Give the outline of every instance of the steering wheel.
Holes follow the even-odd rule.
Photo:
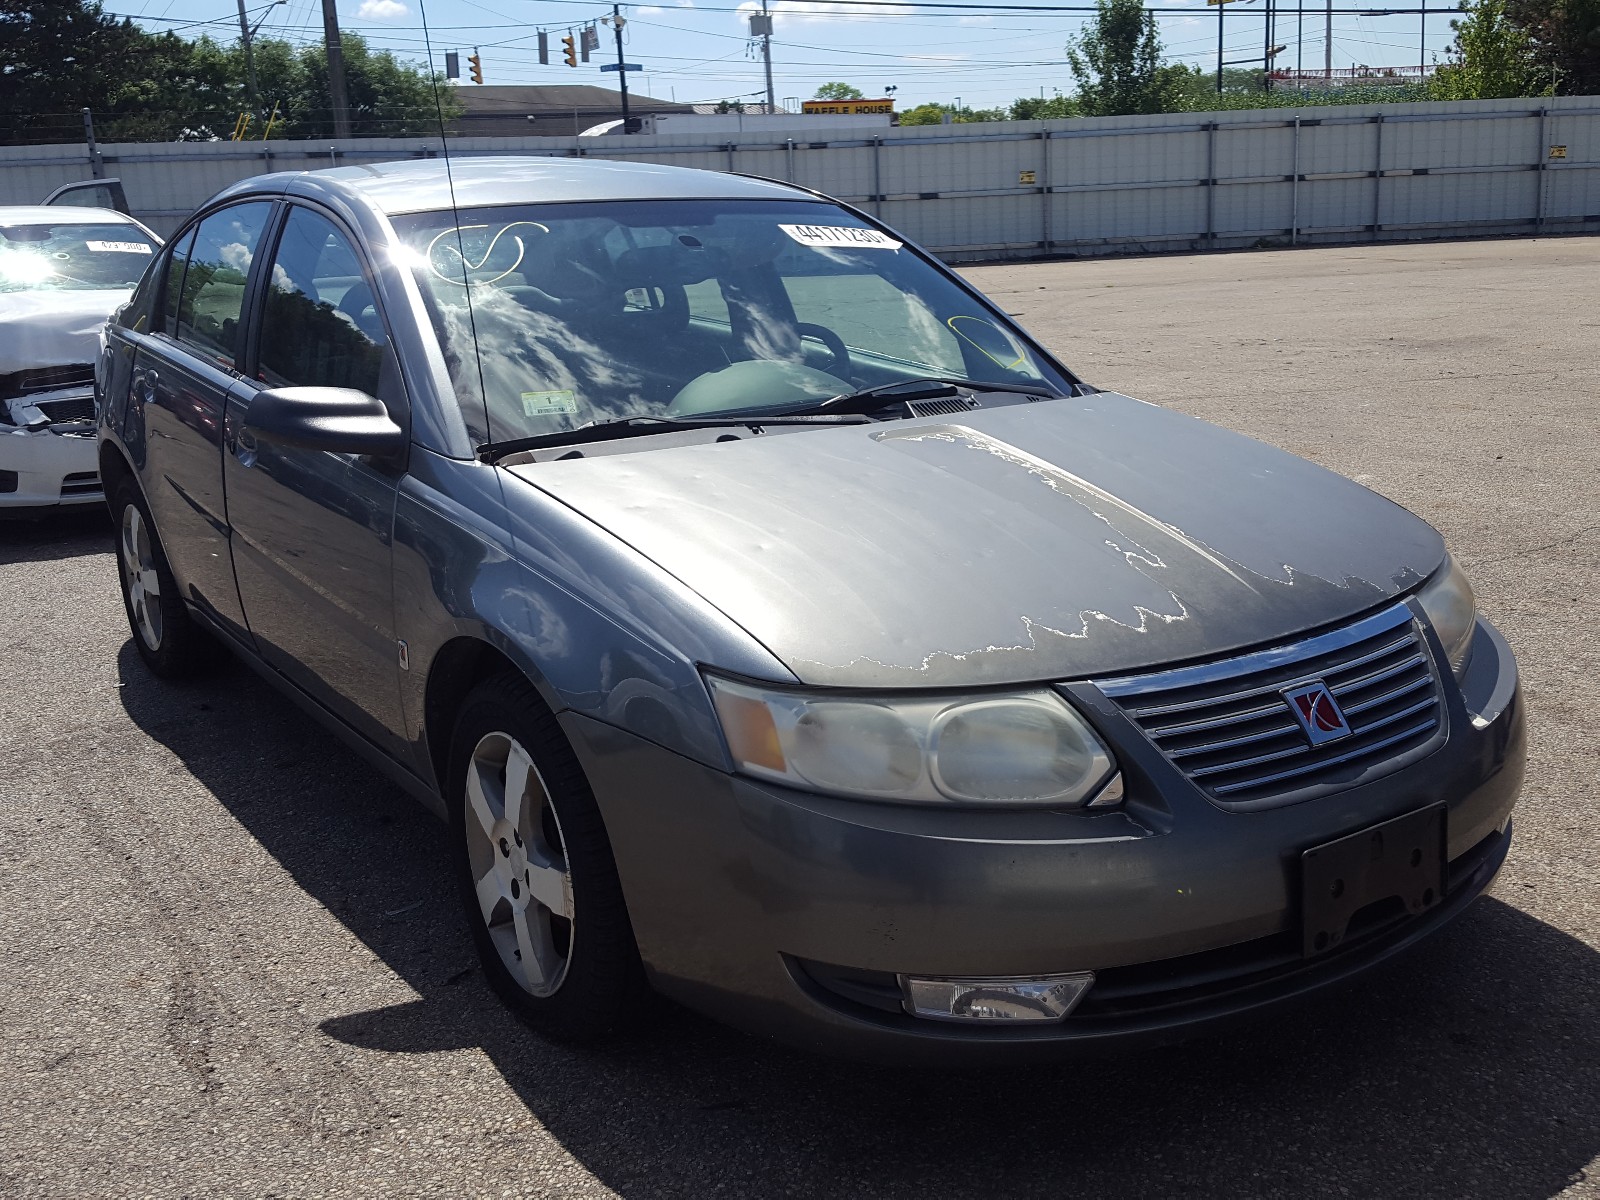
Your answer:
[[[795,331],[803,337],[810,337],[822,342],[831,355],[830,360],[824,369],[826,373],[847,380],[851,377],[850,370],[852,365],[848,349],[840,336],[832,330],[817,324],[801,322],[796,324]]]

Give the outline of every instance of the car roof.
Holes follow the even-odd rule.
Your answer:
[[[712,171],[656,164],[577,158],[507,156],[454,158],[411,160],[342,167],[313,172],[261,177],[237,190],[273,190],[309,196],[325,193],[358,193],[365,202],[389,215],[449,208],[571,201],[642,199],[744,199],[811,200],[811,194],[780,183]]]
[[[0,224],[21,225],[70,222],[117,223],[137,226],[137,222],[126,215],[111,209],[83,206],[49,205],[25,205],[21,206],[0,206]]]

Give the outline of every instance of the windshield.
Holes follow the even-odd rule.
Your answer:
[[[738,410],[782,410],[884,384],[933,376],[1069,390],[1067,383],[979,299],[908,248],[834,205],[818,202],[702,200],[535,205],[461,211],[427,213],[396,219],[443,346],[470,430],[481,441],[506,441],[634,416],[698,416]]]
[[[158,245],[135,225],[117,222],[91,223],[72,222],[0,225],[0,293],[35,291],[76,291],[130,289],[138,282]]]

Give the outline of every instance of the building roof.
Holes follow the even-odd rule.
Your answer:
[[[620,92],[609,88],[589,85],[461,85],[455,89],[455,95],[465,108],[464,118],[517,116],[549,114],[570,114],[575,110],[581,112],[614,112],[620,109]],[[629,91],[630,108],[641,112],[692,111],[692,106],[663,100]]]

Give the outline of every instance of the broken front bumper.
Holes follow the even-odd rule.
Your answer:
[[[104,497],[98,471],[98,456],[94,428],[94,401],[91,389],[74,388],[19,397],[5,402],[6,410],[0,414],[0,508],[29,508],[89,505],[103,502]]]

